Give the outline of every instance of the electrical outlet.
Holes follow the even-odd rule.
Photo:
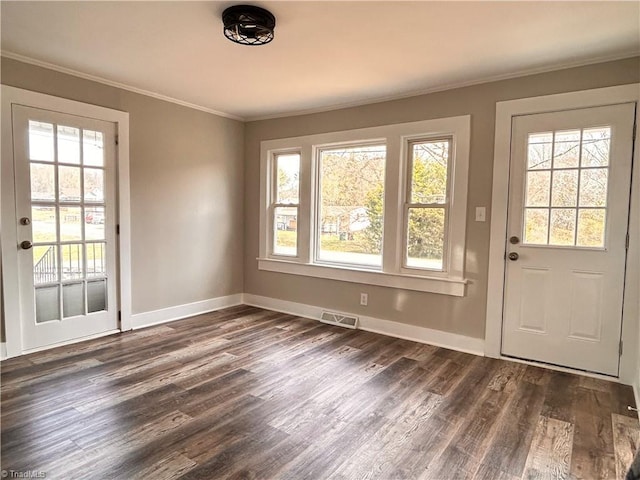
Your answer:
[[[369,305],[368,304],[368,294],[366,293],[361,293],[360,296],[360,305],[365,306]]]
[[[486,208],[484,207],[476,207],[476,211],[475,220],[477,222],[485,222],[486,220]]]

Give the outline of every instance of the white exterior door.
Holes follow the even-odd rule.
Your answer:
[[[512,124],[512,136],[503,317],[502,351],[505,355],[616,376],[618,372],[627,241],[635,103],[514,117]]]
[[[118,329],[118,316],[116,270],[116,199],[115,124],[88,118],[15,105],[12,109],[15,173],[19,295],[23,350],[40,348]]]

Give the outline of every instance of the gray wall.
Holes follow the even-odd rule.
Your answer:
[[[128,112],[130,116],[130,146],[132,249],[132,291],[133,313],[140,313],[243,292],[243,154],[244,123],[115,88],[2,57],[1,83],[8,85]]]
[[[490,217],[484,224],[472,221],[475,206],[490,207],[495,114],[495,102],[504,100],[638,82],[640,78],[640,57],[479,85],[404,99],[316,114],[242,123],[82,79],[3,58],[1,82],[5,84],[130,112],[131,157],[133,310],[138,313],[241,292],[272,297],[392,320],[480,338],[484,337]],[[463,298],[257,271],[259,215],[259,147],[262,140],[468,114],[472,114],[471,150],[467,232],[467,276],[470,280],[467,296]],[[369,292],[369,307],[359,307],[359,292]]]
[[[635,58],[501,81],[398,100],[315,114],[251,122],[247,123],[245,142],[245,243],[244,288],[245,292],[421,326],[479,338],[484,338],[489,242],[490,218],[484,223],[475,223],[473,213],[476,206],[490,207],[491,199],[495,109],[498,101],[638,82],[640,78],[640,58]],[[472,115],[467,231],[467,250],[466,273],[470,282],[464,298],[267,272],[257,270],[259,226],[259,157],[260,141],[265,140],[445,117],[467,114]],[[369,292],[369,304],[366,308],[359,305],[359,292]]]

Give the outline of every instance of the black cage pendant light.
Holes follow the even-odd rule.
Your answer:
[[[272,41],[274,37],[275,19],[274,15],[262,8],[249,5],[237,5],[225,9],[222,15],[225,36],[233,42],[245,45],[261,45],[266,44]]]

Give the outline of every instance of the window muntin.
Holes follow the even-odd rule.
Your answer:
[[[376,268],[382,268],[382,248],[383,230],[386,144],[371,144],[347,145],[336,147],[318,148],[318,155],[318,211],[315,235],[316,241],[316,261],[321,262]]]
[[[288,152],[274,154],[273,182],[272,217],[273,241],[272,254],[277,255],[297,257],[298,253],[298,226],[300,174],[300,152]]]
[[[471,118],[467,115],[436,119],[261,141],[261,203],[258,269],[273,272],[458,296],[464,296],[467,282],[464,276],[468,177]],[[382,231],[384,247],[382,253],[381,265],[330,262],[318,258],[318,226],[321,222],[320,159],[318,151],[365,145],[366,146],[385,145],[387,159],[384,181],[384,198],[382,204],[384,227]],[[410,155],[406,152],[412,141],[450,139],[450,147],[448,163],[445,251],[442,270],[407,267],[405,259],[407,234],[406,205],[410,189],[408,181]],[[276,198],[276,154],[300,153],[300,187],[297,225],[297,256],[274,255],[274,205]],[[437,217],[438,210],[434,208],[430,216]],[[335,229],[329,221],[326,230]]]
[[[404,267],[437,271],[444,271],[446,263],[449,210],[450,171],[452,143],[452,138],[415,140],[408,143],[408,185],[404,212],[405,226]]]
[[[105,228],[106,211],[105,196],[105,150],[103,133],[87,129],[34,120],[29,120],[28,140],[29,174],[33,247],[33,281],[35,288],[35,323],[88,314],[106,309],[107,290],[106,267],[107,238]],[[97,292],[94,285],[101,285],[101,289]]]
[[[609,161],[611,130],[609,126],[583,129],[533,133],[528,136],[528,143],[523,232],[523,245],[605,248],[606,214],[608,189]]]

